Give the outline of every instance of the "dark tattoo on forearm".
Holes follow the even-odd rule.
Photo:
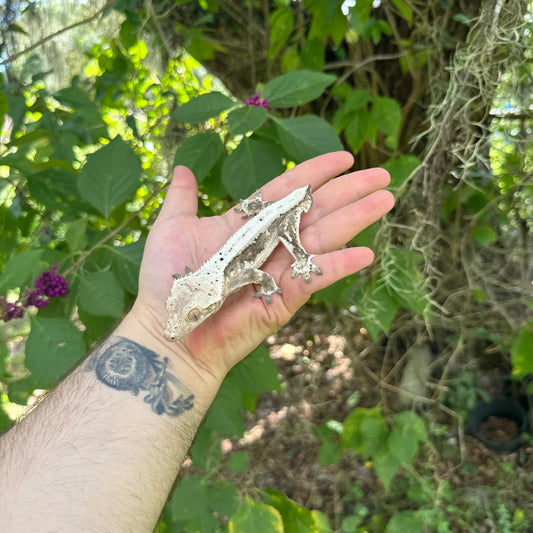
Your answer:
[[[144,396],[144,401],[150,405],[155,413],[177,416],[188,410],[192,409],[194,397],[181,383],[178,379],[167,370],[169,359],[161,357],[154,352],[131,340],[121,337],[111,338],[111,344],[106,344],[90,358],[85,368],[87,372],[94,371],[99,380],[110,387],[119,390],[129,391],[137,396],[141,391],[148,393]]]

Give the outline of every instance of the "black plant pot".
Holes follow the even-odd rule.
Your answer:
[[[471,435],[481,442],[487,448],[500,453],[510,453],[519,449],[523,442],[522,434],[529,430],[528,418],[526,413],[518,403],[509,397],[500,396],[492,398],[490,401],[479,401],[474,408],[469,414],[464,429],[465,434]],[[505,419],[513,421],[517,424],[518,434],[510,435],[508,440],[500,438],[493,438],[484,431],[482,425],[491,417]]]

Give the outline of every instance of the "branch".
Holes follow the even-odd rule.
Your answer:
[[[0,62],[0,65],[4,65],[12,62],[38,47],[62,34],[75,28],[86,24],[96,19],[106,10],[118,1],[116,0],[109,0],[104,6],[92,15],[85,19],[63,28],[54,33],[47,36],[25,49],[10,56]]]

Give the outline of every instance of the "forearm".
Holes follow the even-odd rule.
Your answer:
[[[148,337],[130,320],[126,320],[104,344],[86,359],[50,393],[20,422],[0,439],[0,530],[23,532],[38,529],[57,532],[84,531],[151,532],[154,526],[199,424],[220,383],[189,361],[176,355],[174,348],[152,337]]]

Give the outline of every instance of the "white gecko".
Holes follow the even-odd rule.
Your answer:
[[[274,293],[281,294],[282,292],[271,275],[259,269],[276,247],[281,242],[293,256],[295,260],[292,266],[292,277],[299,275],[308,283],[311,278],[311,271],[318,275],[322,274],[321,269],[311,261],[312,255],[308,254],[300,243],[299,228],[301,214],[309,211],[313,201],[309,185],[297,189],[278,201],[264,202],[259,191],[254,198],[242,201],[235,210],[243,213],[243,218],[254,217],[232,235],[221,249],[193,272],[187,267],[183,276],[175,273],[171,294],[167,301],[168,320],[164,333],[166,340],[174,341],[184,337],[220,308],[227,297],[244,286],[253,283],[261,286],[255,297],[266,296],[266,303],[270,304]]]

